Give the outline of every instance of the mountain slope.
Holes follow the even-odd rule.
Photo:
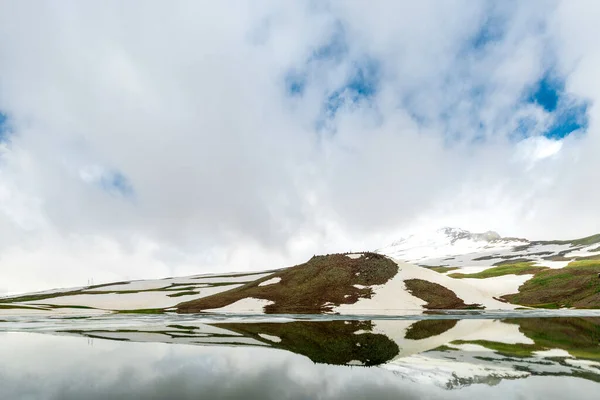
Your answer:
[[[561,268],[567,265],[570,261],[600,257],[600,234],[579,239],[554,241],[530,241],[526,239],[502,237],[495,232],[475,233],[456,228],[443,228],[435,231],[409,236],[377,250],[377,252],[394,258],[424,266],[449,266],[457,268],[468,268],[477,267],[483,269],[507,263],[524,262],[530,261],[536,265],[551,268]]]
[[[525,239],[504,238],[492,231],[480,234],[452,228],[445,228],[430,235],[409,237],[372,253],[358,253],[317,256],[303,264],[276,270],[242,274],[200,275],[186,277],[110,283],[70,289],[53,290],[17,296],[0,298],[0,314],[38,313],[157,312],[175,311],[183,313],[210,312],[390,314],[420,313],[434,309],[513,309],[519,305],[533,307],[559,307],[600,308],[600,235],[567,241],[529,241]],[[396,260],[393,256],[402,256],[403,261]]]
[[[276,277],[281,279],[261,288],[262,279],[241,287],[200,299],[182,303],[177,308],[178,312],[190,313],[216,310],[233,312],[254,311],[263,306],[266,313],[311,313],[334,312],[345,314],[394,314],[412,312],[421,312],[427,309],[453,309],[468,308],[513,309],[514,306],[494,299],[487,293],[466,283],[429,270],[373,253],[343,255],[339,254],[315,257],[306,263],[274,273],[269,280]],[[438,296],[433,306],[430,299],[441,289],[445,291],[445,295]]]

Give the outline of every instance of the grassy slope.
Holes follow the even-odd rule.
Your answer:
[[[430,266],[422,266],[424,267],[439,273],[445,273],[450,271],[459,269],[458,267],[440,266],[428,267]]]
[[[275,303],[264,308],[266,313],[318,313],[332,310],[332,305],[353,304],[360,298],[369,298],[373,291],[369,288],[357,288],[352,285],[377,285],[384,284],[398,272],[397,264],[384,256],[373,253],[365,253],[362,257],[355,259],[339,254],[313,257],[306,263],[278,271],[273,274],[240,287],[200,299],[182,303],[178,305],[178,312],[189,313],[199,312],[208,309],[220,308],[249,297],[267,300]],[[276,284],[262,286],[258,284],[278,276],[282,280]]]
[[[390,360],[400,352],[397,344],[385,335],[371,333],[372,321],[323,321],[317,322],[297,321],[286,323],[225,323],[215,324],[215,326],[229,330],[268,344],[272,347],[284,349],[307,356],[314,362],[341,365],[345,365],[354,360],[360,361],[365,365],[370,366],[382,364]],[[258,334],[263,334],[280,337],[281,342],[277,343],[265,339]]]
[[[419,340],[439,335],[451,329],[457,324],[458,320],[454,319],[435,319],[431,320],[424,320],[418,321],[408,327],[405,336],[406,339]]]
[[[502,355],[509,357],[531,357],[534,352],[552,349],[563,349],[575,357],[593,360],[600,360],[600,318],[519,318],[517,319],[502,320],[503,322],[517,324],[524,335],[533,340],[535,344],[509,344],[482,340],[474,341],[455,341],[451,344],[477,344],[495,351]]]
[[[600,308],[600,280],[597,276],[600,272],[600,261],[594,260],[572,261],[567,267],[560,269],[548,269],[538,273],[519,288],[519,293],[502,296],[511,303],[535,307],[554,308],[565,307],[588,308]]]
[[[418,279],[407,279],[405,283],[407,290],[413,295],[427,302],[427,303],[424,307],[428,309],[479,309],[483,308],[480,304],[465,304],[463,300],[457,297],[455,293],[442,285],[424,280]]]
[[[514,263],[505,264],[490,268],[480,272],[470,274],[458,273],[454,273],[447,275],[453,278],[471,278],[482,279],[512,274],[517,275],[534,274],[546,269],[548,268],[535,266],[534,267],[533,262],[518,262]]]

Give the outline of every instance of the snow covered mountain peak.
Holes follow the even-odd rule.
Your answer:
[[[411,235],[394,242],[390,245],[377,250],[377,252],[396,258],[413,262],[426,259],[438,258],[480,252],[484,252],[511,248],[530,243],[526,239],[504,238],[494,231],[488,231],[481,233],[474,233],[463,229],[451,227],[444,227],[434,231],[424,232]]]

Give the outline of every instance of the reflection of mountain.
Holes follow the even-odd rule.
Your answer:
[[[520,340],[508,334],[508,330],[497,329],[497,335],[490,335],[481,331],[455,339],[438,348],[395,360],[384,367],[407,379],[432,382],[447,388],[455,388],[477,383],[496,384],[503,379],[515,379],[533,376],[572,376],[600,382],[600,318],[522,318],[506,320],[500,324],[505,328],[512,326],[518,329],[523,336]],[[458,326],[468,321],[459,321]]]
[[[349,365],[379,366],[407,380],[433,384],[447,388],[456,388],[479,383],[493,385],[504,379],[521,379],[533,376],[570,376],[600,382],[600,318],[525,318],[504,320],[476,319],[436,319],[418,321],[400,320],[344,321],[340,320],[328,321],[257,322],[243,320],[203,324],[187,318],[176,322],[159,319],[135,321],[130,319],[123,319],[102,325],[92,319],[78,321],[76,329],[50,329],[46,326],[44,331],[115,340],[175,343],[201,345],[253,346],[284,350],[303,355],[318,363]],[[97,326],[111,326],[109,330]]]
[[[271,344],[272,347],[283,349],[307,356],[315,362],[320,363],[347,365],[363,365],[370,366],[382,364],[389,361],[397,355],[399,351],[397,344],[385,335],[371,332],[374,324],[370,321],[328,321],[318,322],[297,321],[286,323],[230,323],[218,324],[219,327],[243,334],[256,340]]]

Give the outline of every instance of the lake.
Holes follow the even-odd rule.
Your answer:
[[[211,315],[116,315],[85,317],[0,317],[0,399],[465,399],[597,399],[600,391],[600,313],[580,311],[551,312],[537,311],[492,314],[484,312],[397,317],[360,317],[287,315],[283,316]]]

